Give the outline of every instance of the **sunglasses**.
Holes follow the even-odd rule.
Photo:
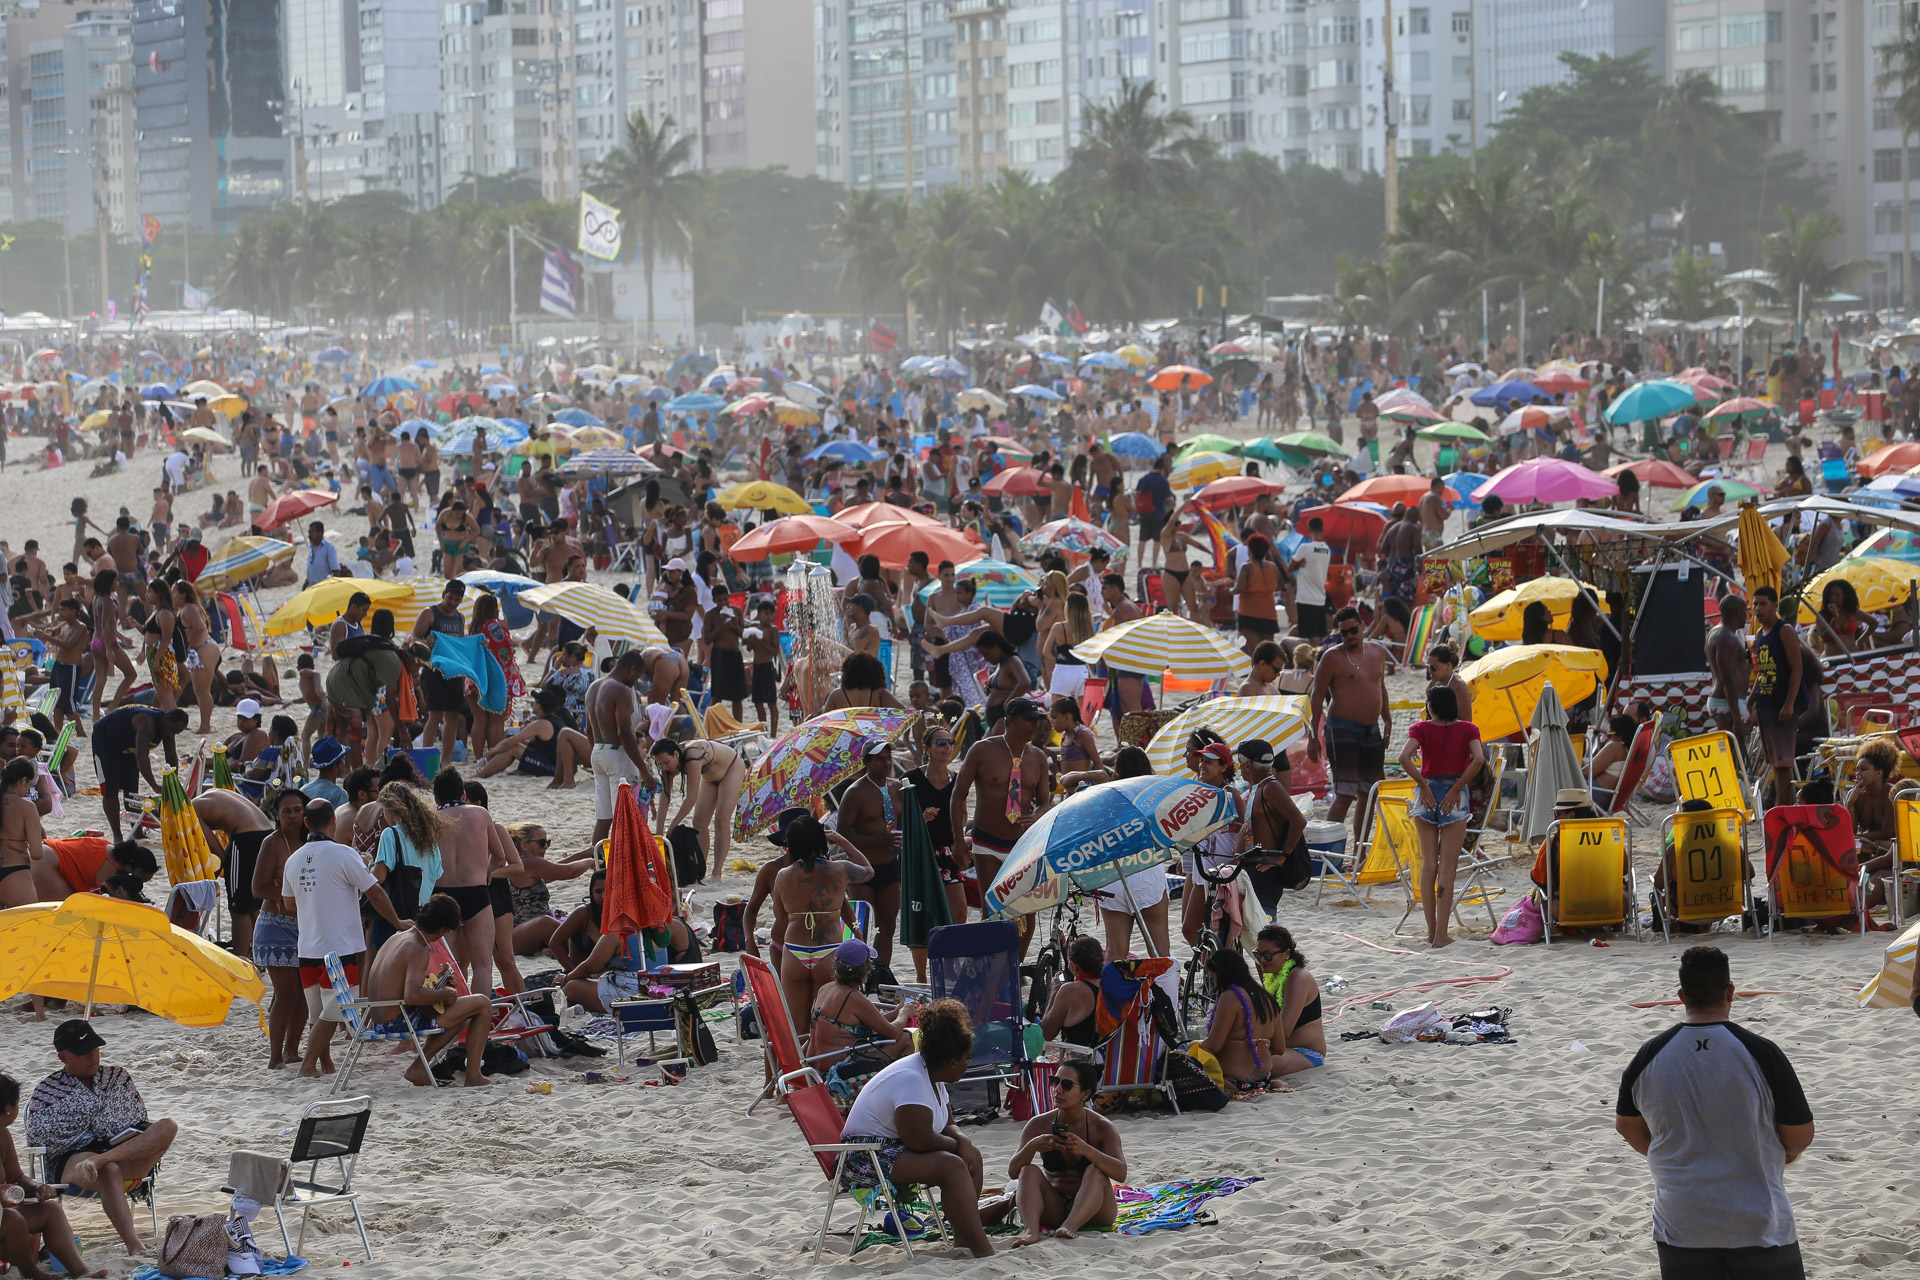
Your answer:
[[[1360,628],[1357,626],[1344,626],[1338,629],[1341,636],[1351,636],[1360,634]]]
[[[940,738],[930,738],[927,745],[931,747],[938,746],[951,747],[955,745],[955,740],[949,737],[944,737]]]
[[[537,840],[529,839],[523,840],[522,843],[534,845],[538,847],[545,848],[550,847],[551,843],[551,838],[542,838]]]
[[[1278,958],[1282,954],[1281,950],[1261,949],[1256,948],[1255,954],[1258,959],[1265,961]]]

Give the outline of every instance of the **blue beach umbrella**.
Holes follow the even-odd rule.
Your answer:
[[[1550,398],[1546,391],[1530,383],[1519,381],[1501,381],[1476,390],[1468,397],[1472,403],[1482,406],[1492,406],[1515,401],[1531,402],[1534,397]]]
[[[885,455],[856,440],[832,440],[821,445],[806,455],[806,460],[815,461],[826,458],[859,463],[871,462]]]
[[[173,399],[176,394],[176,389],[163,383],[153,383],[141,388],[140,393],[141,398],[148,400],[163,401]]]
[[[1035,384],[1025,384],[1011,389],[1009,394],[1024,396],[1056,402],[1062,402],[1066,398],[1049,388]]]
[[[389,375],[374,379],[362,391],[361,396],[377,398],[416,392],[420,389],[417,384],[407,379]]]
[[[1448,504],[1455,510],[1477,510],[1481,505],[1474,493],[1492,477],[1484,474],[1461,472],[1454,472],[1443,477],[1443,482],[1460,495],[1458,500]]]
[[[724,406],[726,402],[722,397],[704,392],[694,392],[669,400],[664,407],[668,412],[684,412],[691,413],[716,411]]]
[[[1156,440],[1140,432],[1123,432],[1112,435],[1108,441],[1108,451],[1117,456],[1145,459],[1158,458],[1166,449]]]
[[[1118,369],[1123,370],[1130,368],[1124,359],[1110,351],[1096,351],[1083,356],[1079,363],[1082,368]]]
[[[314,359],[319,362],[328,363],[339,363],[351,360],[353,356],[351,352],[338,346],[327,348],[317,353]]]
[[[555,421],[574,427],[599,426],[606,425],[603,420],[586,410],[578,408],[566,408],[553,415]]]

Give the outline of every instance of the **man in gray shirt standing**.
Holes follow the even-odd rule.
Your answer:
[[[1734,995],[1727,956],[1714,946],[1695,946],[1682,955],[1679,971],[1684,1020],[1644,1044],[1623,1074],[1616,1105],[1616,1129],[1635,1150],[1647,1156],[1654,1184],[1653,1228],[1663,1280],[1805,1280],[1796,1230],[1784,1183],[1784,1169],[1811,1144],[1815,1132],[1811,1112],[1793,1069],[1777,1045],[1728,1020]]]

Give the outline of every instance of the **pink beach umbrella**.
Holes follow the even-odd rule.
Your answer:
[[[1504,468],[1475,493],[1482,502],[1488,494],[1497,494],[1504,502],[1521,505],[1541,503],[1547,504],[1608,497],[1618,493],[1617,482],[1584,466],[1556,458],[1541,458],[1526,461]]]

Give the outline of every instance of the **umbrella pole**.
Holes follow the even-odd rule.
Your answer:
[[[1137,924],[1144,942],[1144,947],[1149,958],[1158,958],[1153,949],[1153,940],[1138,906],[1134,899],[1126,877],[1122,877],[1120,883],[1123,895],[1126,901],[1129,913]]]
[[[98,970],[104,939],[96,932],[91,966],[88,991],[83,1018],[91,1019],[93,999],[97,986]]]

